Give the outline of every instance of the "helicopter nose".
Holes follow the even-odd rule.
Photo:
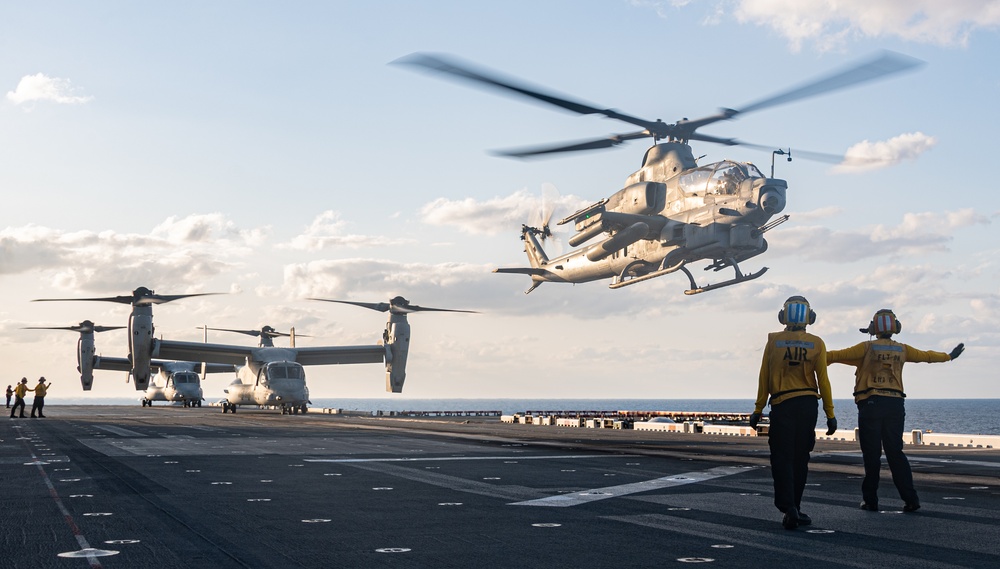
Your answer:
[[[776,191],[772,190],[766,190],[761,195],[759,199],[760,208],[767,214],[772,215],[781,212],[784,208],[786,203],[783,195]]]

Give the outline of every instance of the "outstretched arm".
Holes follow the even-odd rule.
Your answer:
[[[904,345],[906,350],[906,362],[929,363],[937,363],[950,361],[954,359],[950,354],[936,351],[925,351],[919,350],[908,345]],[[962,352],[957,347],[952,351],[958,350],[958,355]]]

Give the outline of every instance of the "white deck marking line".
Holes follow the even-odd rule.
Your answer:
[[[110,425],[94,425],[94,427],[108,432],[122,436],[129,437],[146,437],[146,435],[133,431],[119,427],[114,426]]]
[[[739,466],[724,466],[702,471],[683,473],[647,481],[588,490],[566,494],[550,496],[545,498],[513,503],[507,505],[532,506],[563,507],[574,506],[595,501],[624,496],[636,493],[702,482],[713,479],[749,471],[753,467]]]
[[[957,459],[946,459],[930,457],[925,457],[918,455],[907,453],[907,458],[909,462],[920,462],[977,466],[996,468],[1000,468],[1000,462],[980,461],[976,461]],[[836,456],[843,456],[855,458],[863,458],[861,452],[850,452],[836,453]],[[824,454],[835,454],[833,453],[821,453]]]
[[[632,455],[566,455],[544,456],[528,456],[519,455],[515,456],[488,456],[436,457],[406,458],[363,458],[341,459],[302,459],[306,462],[331,463],[354,463],[377,462],[418,462],[480,460],[509,460],[513,458],[520,460],[533,460],[546,459],[550,460],[563,459],[613,458],[624,458]]]

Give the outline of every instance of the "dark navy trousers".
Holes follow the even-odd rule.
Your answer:
[[[771,407],[769,432],[770,461],[774,486],[774,504],[782,513],[791,508],[799,509],[807,477],[810,454],[815,445],[815,431],[818,414],[818,401],[813,394],[791,398]]]
[[[911,468],[903,450],[902,438],[904,426],[905,410],[903,398],[873,395],[858,403],[859,442],[863,456],[865,475],[862,485],[862,497],[867,504],[878,504],[878,487],[880,478],[881,458],[883,450],[892,475],[893,482],[904,502],[908,504],[918,504],[919,500],[914,487]]]

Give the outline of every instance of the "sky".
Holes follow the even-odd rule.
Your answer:
[[[297,329],[300,346],[373,344],[381,337],[385,314],[304,299],[315,297],[381,302],[400,294],[417,305],[474,310],[481,314],[424,313],[411,316],[412,340],[403,398],[754,398],[763,346],[785,297],[804,294],[819,316],[812,330],[833,350],[868,339],[858,332],[878,308],[893,308],[904,327],[898,339],[915,347],[948,352],[960,341],[968,347],[961,359],[945,364],[909,364],[904,377],[908,395],[917,398],[998,398],[1000,338],[1000,191],[996,133],[1000,126],[1000,0],[636,0],[295,2],[224,1],[153,4],[110,0],[98,3],[43,1],[0,4],[0,332],[0,358],[7,382],[44,375],[56,384],[48,398],[81,397],[73,332],[22,330],[27,326],[69,326],[88,318],[100,325],[126,325],[128,306],[93,302],[33,303],[36,298],[122,295],[142,285],[162,294],[228,292],[155,307],[156,333],[166,339],[200,341],[200,327]],[[745,272],[771,268],[758,280],[690,297],[679,273],[612,291],[605,282],[543,285],[528,296],[526,276],[490,273],[494,267],[527,266],[518,229],[551,202],[557,219],[620,190],[649,145],[640,139],[606,151],[527,161],[496,157],[491,150],[598,137],[634,128],[442,79],[390,62],[415,52],[444,53],[577,100],[668,123],[743,105],[864,59],[886,48],[927,62],[917,71],[711,125],[701,132],[793,150],[793,162],[775,161],[775,176],[787,180],[789,222],[768,233],[769,251],[741,264]],[[315,366],[306,370],[313,398],[388,398],[381,365]],[[771,169],[770,152],[695,142],[702,164],[730,158]],[[860,170],[794,158],[796,149],[880,157],[880,167]],[[92,397],[136,396],[121,372],[97,372]],[[113,330],[96,336],[100,354],[126,356],[126,333]],[[850,398],[854,368],[830,367],[835,398]],[[231,378],[210,376],[205,398],[215,401]],[[253,338],[213,332],[210,341],[252,345]]]

